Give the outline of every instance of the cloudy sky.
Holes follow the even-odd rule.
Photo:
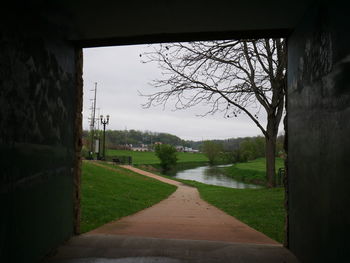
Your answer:
[[[242,114],[236,118],[225,118],[223,113],[217,113],[214,115],[203,117],[198,115],[205,113],[205,106],[199,106],[195,108],[175,111],[171,104],[164,109],[161,107],[156,107],[145,109],[141,106],[146,102],[146,98],[139,95],[139,92],[146,94],[154,93],[155,89],[149,83],[154,79],[160,76],[161,72],[157,65],[148,63],[146,64],[141,63],[140,54],[150,49],[148,45],[136,45],[132,46],[125,46],[84,49],[84,92],[83,125],[83,129],[89,129],[89,118],[91,113],[90,109],[93,97],[94,82],[97,82],[97,109],[96,116],[110,114],[110,123],[107,129],[117,130],[132,129],[145,131],[164,132],[176,135],[183,139],[189,140],[222,139],[238,137],[261,135],[260,131],[247,117]]]

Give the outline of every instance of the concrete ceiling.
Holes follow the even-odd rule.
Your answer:
[[[314,0],[296,0],[292,1],[280,0],[218,0],[214,1],[186,0],[159,0],[137,1],[133,0],[125,1],[86,1],[78,0],[74,1],[62,0],[56,2],[56,8],[63,10],[70,25],[74,27],[74,33],[70,38],[84,46],[93,46],[134,43],[140,43],[166,41],[212,39],[242,37],[285,36],[291,32]]]

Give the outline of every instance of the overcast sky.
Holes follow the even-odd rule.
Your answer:
[[[106,115],[110,115],[110,124],[106,127],[113,130],[135,129],[136,130],[171,133],[187,140],[223,139],[250,136],[261,135],[260,131],[252,121],[242,114],[236,118],[225,118],[223,113],[217,113],[212,116],[201,117],[197,115],[203,114],[205,110],[204,106],[178,111],[174,111],[174,109],[170,104],[164,111],[162,107],[155,107],[147,109],[142,108],[142,104],[146,102],[146,98],[139,95],[138,91],[144,94],[152,93],[155,89],[149,83],[154,79],[160,76],[161,72],[157,65],[148,63],[146,64],[141,63],[139,55],[151,47],[145,45],[136,45],[132,46],[125,46],[84,49],[84,86],[83,129],[89,129],[90,108],[92,104],[94,83],[97,82],[97,108],[96,117],[100,114]]]

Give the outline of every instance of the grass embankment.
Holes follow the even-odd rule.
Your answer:
[[[258,158],[258,159],[246,162],[247,163],[238,163],[231,166],[223,168],[225,170],[225,174],[237,180],[245,182],[250,183],[265,185],[267,181],[266,180],[266,158]],[[284,160],[281,158],[276,158],[276,173],[278,169],[284,167]]]
[[[141,152],[125,150],[113,150],[109,149],[105,152],[107,156],[131,156],[133,164],[158,164],[161,162],[160,161],[154,152]],[[204,154],[200,153],[193,153],[179,152],[177,156],[178,156],[178,163],[193,162],[207,162],[208,160],[206,156]]]
[[[284,188],[279,188],[269,189],[265,188],[259,189],[235,189],[218,186],[208,185],[193,181],[187,181],[186,183],[196,187],[199,191],[202,198],[209,203],[217,207],[240,220],[255,229],[263,233],[273,239],[283,244],[284,236],[284,229],[285,211],[283,203],[284,201]]]
[[[82,176],[81,193],[82,197],[81,204],[82,215],[81,218],[81,232],[83,233],[96,228],[106,223],[134,213],[151,206],[166,198],[177,189],[175,186],[169,185],[148,177],[143,176],[125,169],[114,166],[117,171],[112,171],[105,168],[99,167],[88,161],[84,161],[82,165]]]

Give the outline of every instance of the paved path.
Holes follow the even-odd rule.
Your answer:
[[[170,184],[176,185],[178,188],[170,197],[151,207],[121,219],[104,225],[94,230],[87,233],[88,235],[97,234],[119,235],[173,239],[198,240],[218,241],[244,243],[259,244],[281,245],[280,244],[229,215],[202,200],[199,195],[197,189],[169,179],[126,165],[123,166],[125,168]]]

